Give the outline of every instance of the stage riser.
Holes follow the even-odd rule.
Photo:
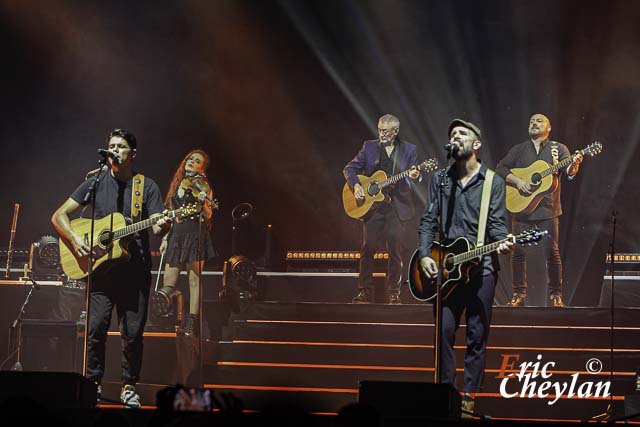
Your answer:
[[[349,389],[357,389],[360,380],[381,381],[433,382],[433,371],[426,371],[355,369],[342,369],[279,367],[225,366],[207,367],[205,379],[221,384],[250,385],[261,385],[271,387],[299,387]],[[486,372],[483,384],[483,391],[490,393],[499,393],[501,380],[495,372]],[[615,395],[623,395],[632,390],[635,382],[614,376],[614,381],[610,390]],[[572,378],[568,375],[554,374],[551,378],[547,379],[538,378],[534,380],[538,385],[547,381],[571,384]],[[580,375],[575,390],[583,383],[587,381],[595,383],[609,381],[609,376],[594,376],[586,375]],[[511,393],[521,390],[522,386],[515,379],[509,381],[507,390]],[[462,389],[462,373],[461,368],[457,373],[457,387]],[[549,391],[550,395],[554,393],[553,389]]]
[[[211,378],[211,384],[232,385],[241,389],[228,389],[245,399],[248,406],[260,408],[264,398],[278,392],[269,388],[316,388],[358,390],[359,380],[416,381],[433,382],[433,372],[421,370],[433,368],[433,314],[431,305],[409,306],[326,304],[259,303],[243,305],[223,330],[224,342],[218,344],[217,359],[223,362],[301,364],[301,367],[267,366],[207,366],[205,378]],[[571,373],[580,372],[579,383],[608,381],[610,332],[608,309],[587,309],[495,308],[488,352],[483,392],[496,396],[480,396],[477,409],[497,417],[579,419],[601,412],[608,401],[563,399],[550,406],[547,399],[505,399],[498,394],[502,378],[497,378],[504,363],[504,355],[520,355],[518,360],[511,359],[515,370],[521,362],[535,362],[541,353],[543,362],[556,362],[554,375],[548,381],[571,382]],[[634,373],[640,363],[640,350],[639,310],[617,310],[613,345],[628,351],[614,353],[614,371]],[[315,411],[338,411],[337,401],[345,404],[357,400],[348,393],[319,392],[290,392],[297,399],[308,399],[307,407]],[[425,348],[405,348],[286,344],[233,343],[232,341],[253,341],[421,345]],[[615,375],[610,392],[620,397],[634,388],[634,376]],[[458,376],[456,385],[461,390],[465,335],[466,331],[463,325],[456,335]],[[603,374],[594,376],[585,374],[585,363],[594,356],[603,362]],[[369,368],[355,369],[348,366],[332,368],[303,366],[308,364],[327,365],[355,365]],[[510,391],[520,391],[521,385],[510,380]],[[321,406],[316,406],[318,394],[325,396]],[[251,390],[257,386],[268,390]],[[393,369],[409,366],[409,370]]]
[[[343,342],[390,344],[416,344],[425,345],[433,343],[433,327],[355,325],[345,324],[338,325],[276,324],[235,322],[233,326],[227,328],[223,336],[225,340],[268,341],[277,337],[278,341]],[[578,330],[546,329],[515,329],[495,327],[491,329],[490,343],[495,346],[548,348],[553,347],[588,348],[606,348],[609,344],[609,331],[601,329],[597,330],[582,329]],[[640,342],[640,331],[616,330],[614,336],[614,343],[616,347],[626,348]],[[456,342],[463,343],[463,335],[459,334]]]
[[[240,312],[232,314],[230,320],[270,320],[329,321],[377,323],[392,322],[404,324],[415,323],[433,323],[434,317],[432,304],[409,305],[365,304],[302,304],[287,302],[260,302],[240,305]],[[570,308],[560,309],[533,307],[493,307],[492,325],[513,325],[538,326],[551,325],[567,327],[585,326],[610,327],[610,310],[602,308]],[[640,309],[617,309],[614,318],[615,326],[638,326],[638,317],[640,317]],[[460,325],[464,326],[464,314]]]
[[[292,302],[316,302],[339,303],[349,303],[357,292],[358,284],[358,276],[349,276],[345,277],[337,276],[326,277],[318,276],[272,276],[258,275],[257,285],[260,300],[265,301]],[[219,292],[222,288],[222,275],[205,275],[202,282],[205,300],[217,300]],[[374,278],[374,290],[377,302],[384,303],[386,295],[384,289],[384,278]],[[420,303],[412,298],[407,288],[403,287],[402,296],[403,303]],[[186,276],[181,276],[178,286],[188,296],[188,289]],[[155,274],[153,279],[155,284]]]
[[[250,344],[219,343],[218,360],[242,362],[293,363],[322,364],[353,364],[360,365],[433,367],[433,348],[404,348],[329,346]],[[528,350],[515,348],[507,350],[490,348],[487,352],[487,369],[501,369],[504,359],[503,355],[511,355],[510,359],[515,369],[520,369],[519,364],[525,361],[535,361],[538,354],[542,355],[543,362],[555,361],[555,366],[550,370],[570,370],[578,372],[584,371],[586,361],[592,358],[597,358],[602,361],[604,367],[603,372],[607,373],[609,369],[609,352]],[[616,372],[635,372],[640,354],[616,352],[614,358],[614,368]],[[464,347],[456,346],[456,358],[462,358],[464,354]],[[513,358],[519,356],[518,360]]]

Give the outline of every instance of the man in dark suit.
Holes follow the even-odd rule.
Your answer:
[[[385,242],[389,256],[386,278],[387,300],[390,304],[400,304],[400,289],[402,274],[403,235],[405,223],[413,218],[415,213],[412,198],[410,180],[405,178],[399,181],[388,194],[391,199],[390,203],[381,202],[363,218],[363,242],[360,255],[359,291],[352,303],[369,303],[373,301],[373,256],[380,243]],[[378,122],[378,139],[365,141],[359,153],[345,167],[343,171],[346,180],[358,200],[364,200],[364,190],[358,179],[357,174],[371,176],[376,170],[383,170],[390,176],[408,170],[417,164],[417,153],[416,146],[398,138],[399,130],[399,121],[395,116],[388,114],[381,117]],[[408,176],[415,181],[421,174],[415,167]]]

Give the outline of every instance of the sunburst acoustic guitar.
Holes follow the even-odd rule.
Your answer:
[[[472,273],[472,269],[477,266],[482,256],[497,251],[500,244],[510,240],[516,244],[527,245],[537,243],[542,237],[547,235],[549,231],[532,229],[511,237],[476,248],[468,239],[461,237],[448,244],[441,244],[435,241],[432,247],[431,256],[440,267],[443,278],[441,288],[442,300],[446,299],[458,284],[467,284]],[[419,252],[415,251],[411,259],[409,267],[409,288],[414,298],[423,301],[429,301],[437,296],[437,278],[428,278],[420,266]]]

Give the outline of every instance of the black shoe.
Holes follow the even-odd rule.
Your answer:
[[[367,304],[372,303],[372,294],[370,289],[368,288],[361,288],[356,296],[352,299],[352,303],[357,304]]]
[[[391,292],[393,293],[389,293],[387,299],[388,304],[393,305],[398,305],[402,304],[399,293],[395,293]]]
[[[185,336],[193,337],[197,337],[198,318],[197,315],[193,314],[188,314],[185,319],[185,325],[183,331]]]

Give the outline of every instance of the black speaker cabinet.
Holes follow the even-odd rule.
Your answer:
[[[97,396],[97,388],[96,384],[77,373],[49,372],[40,372],[0,371],[0,403],[12,398],[27,398],[49,408],[89,408],[96,406]]]
[[[359,402],[370,405],[376,409],[383,418],[461,418],[461,397],[459,393],[452,385],[418,382],[374,381],[360,381]]]
[[[626,395],[624,399],[625,416],[630,417],[630,420],[636,420],[640,421],[640,393],[632,395]]]
[[[20,331],[20,349],[19,354],[20,362],[24,371],[76,372],[81,372],[78,354],[78,338],[76,321],[43,320],[37,319],[24,319],[21,324]]]

